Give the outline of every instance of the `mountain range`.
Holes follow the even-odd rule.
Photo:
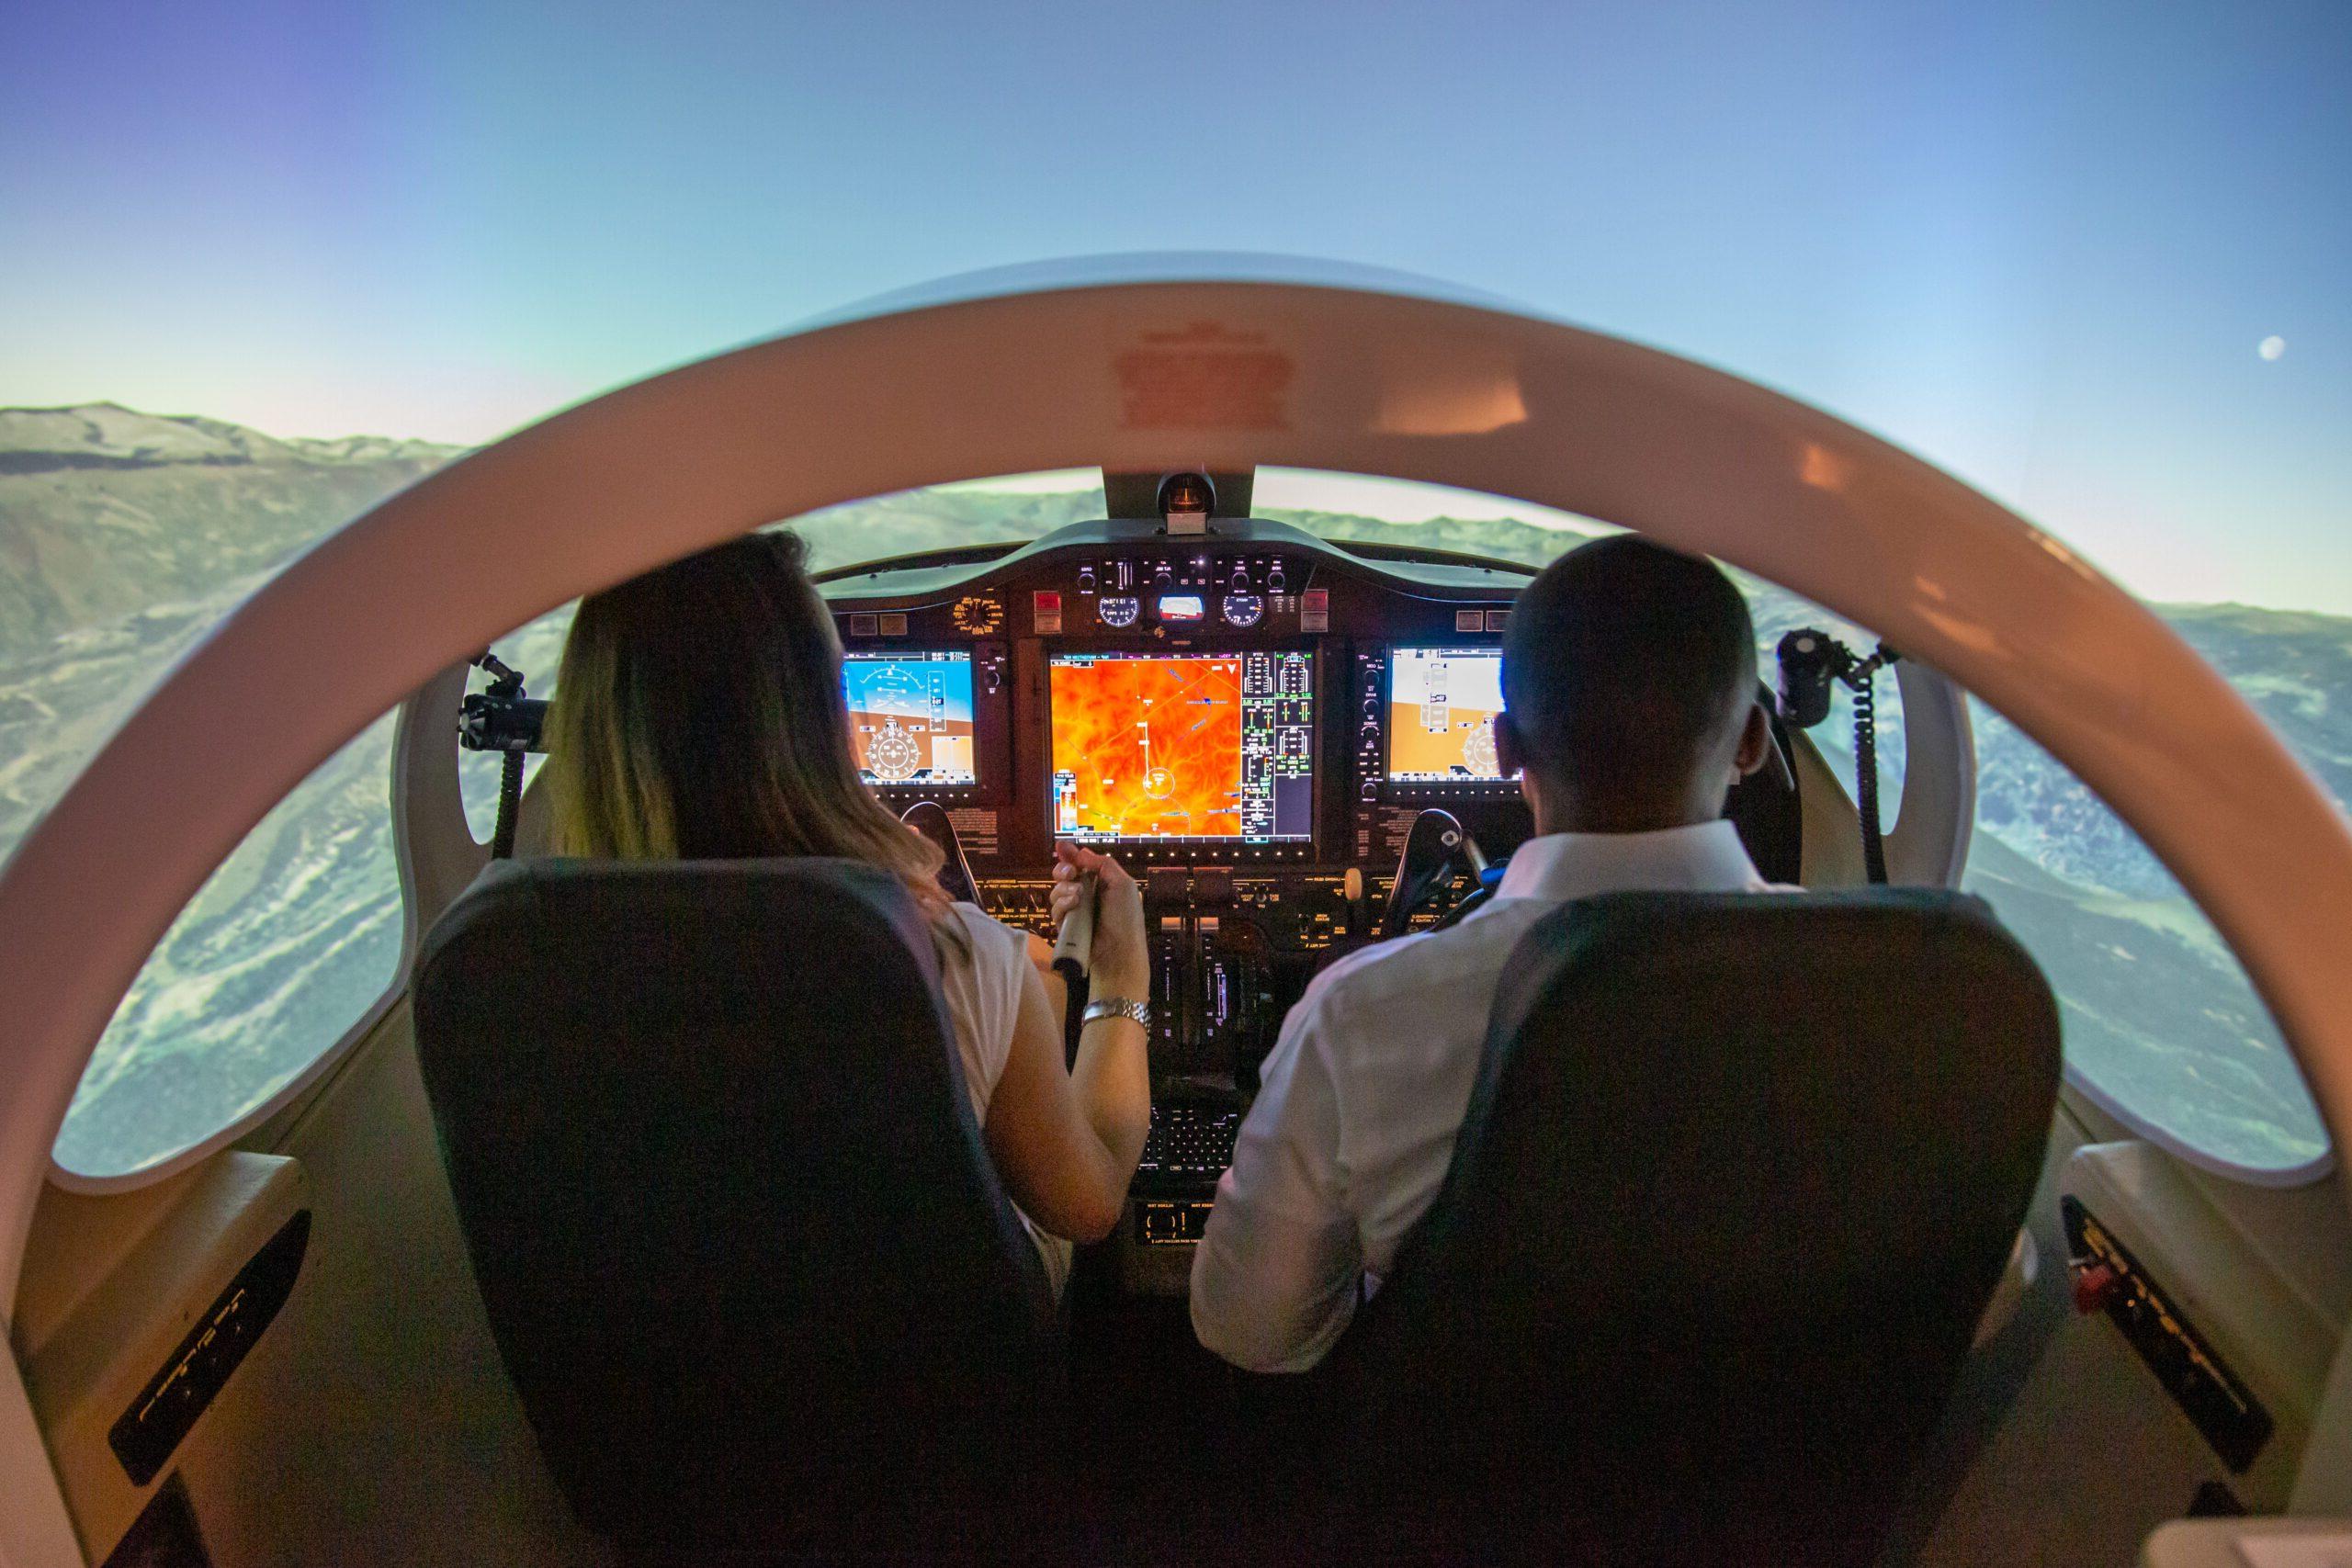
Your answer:
[[[269,572],[320,536],[461,454],[463,449],[390,439],[282,440],[212,419],[149,415],[105,404],[0,411],[0,857],[173,660]],[[356,1011],[380,992],[399,957],[384,791],[390,724],[359,738],[270,816],[168,935],[99,1048],[60,1148],[86,1168],[119,1168],[210,1130],[306,1064],[339,1005]],[[2290,1061],[2232,957],[2138,840],[2054,760],[1979,705],[1980,831],[1968,885],[1992,899],[2054,977],[2065,1009],[2069,1056],[2126,1101],[2233,1158],[2295,1164],[2324,1145]],[[2352,625],[2347,618],[2233,605],[2166,606],[2157,611],[2245,694],[2340,801],[2352,791]],[[820,569],[962,544],[1024,540],[1101,512],[1099,491],[1034,494],[950,489],[878,498],[792,520]],[[1393,543],[1541,565],[1585,536],[1511,520],[1441,518],[1406,525],[1329,512],[1263,511],[1333,541]],[[1766,582],[1742,578],[1765,648],[1792,626],[1818,623],[1866,648],[1867,635]],[[506,644],[545,693],[566,614],[559,611]],[[1888,797],[1899,792],[1902,716],[1891,677],[1880,679]],[[1815,739],[1851,783],[1848,705]],[[485,795],[492,771],[483,767],[469,793]]]

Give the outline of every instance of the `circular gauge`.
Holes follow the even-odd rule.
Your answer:
[[[1222,618],[1235,627],[1244,628],[1255,626],[1263,618],[1265,608],[1264,599],[1256,593],[1232,592],[1225,596],[1221,608]]]
[[[951,609],[952,623],[958,631],[976,637],[992,635],[1002,626],[1005,612],[1000,602],[981,595],[970,595],[958,600]]]
[[[867,763],[878,778],[887,782],[900,782],[910,778],[922,766],[922,748],[919,740],[891,719],[887,722],[884,729],[874,736],[867,748]]]
[[[1138,619],[1140,608],[1140,600],[1134,596],[1103,596],[1098,600],[1098,614],[1103,624],[1114,627],[1123,628],[1134,626]]]
[[[1497,778],[1501,774],[1491,718],[1478,722],[1464,740],[1464,763],[1474,776],[1483,778]]]

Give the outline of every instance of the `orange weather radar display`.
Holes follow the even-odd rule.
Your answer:
[[[1312,829],[1312,661],[1305,652],[1230,655],[1063,655],[1048,666],[1056,833],[1082,840],[1307,838]]]
[[[1495,750],[1494,721],[1503,707],[1500,650],[1493,649],[1399,649],[1391,652],[1387,733],[1389,737],[1388,775],[1391,780],[1420,782],[1501,782],[1504,778]]]

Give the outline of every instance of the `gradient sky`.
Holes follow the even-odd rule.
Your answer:
[[[1333,4],[568,6],[534,11],[492,3],[87,4],[0,6],[0,404],[112,400],[155,412],[211,413],[283,434],[371,433],[479,441],[570,401],[859,298],[956,272],[1072,254],[1202,249],[1321,255],[1439,276],[1702,358],[1804,397],[1891,436],[2018,506],[2149,596],[2352,610],[2352,15],[2342,1],[1793,5]]]

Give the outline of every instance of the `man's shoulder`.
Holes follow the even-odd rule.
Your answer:
[[[1533,900],[1511,900],[1494,904],[1453,927],[1393,939],[1362,950],[1334,963],[1312,982],[1300,1005],[1327,1016],[1376,1011],[1402,1001],[1441,994],[1448,998],[1493,989],[1521,937],[1551,906]]]

